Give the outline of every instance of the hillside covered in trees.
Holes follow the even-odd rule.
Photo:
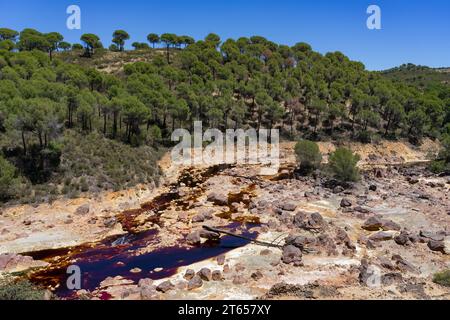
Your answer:
[[[110,48],[106,50],[96,34],[83,34],[80,44],[68,44],[58,32],[44,34],[30,28],[19,32],[2,27],[0,33],[0,201],[20,198],[24,202],[50,200],[61,195],[76,196],[79,192],[118,189],[141,183],[156,183],[159,175],[155,163],[168,141],[173,129],[181,127],[190,128],[194,120],[202,120],[204,128],[278,128],[285,139],[339,140],[350,139],[368,143],[383,139],[406,139],[417,144],[424,136],[443,140],[448,150],[450,130],[450,88],[448,83],[440,82],[431,86],[416,85],[405,79],[366,70],[362,63],[349,60],[341,51],[321,55],[304,42],[291,47],[274,43],[261,36],[224,40],[212,33],[198,42],[187,36],[149,34],[147,43],[133,43],[134,51],[125,51],[125,45],[130,36],[123,30],[115,30]],[[117,53],[122,57],[118,68],[110,69],[107,61]]]

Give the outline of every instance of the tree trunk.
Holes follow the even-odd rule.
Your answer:
[[[21,131],[22,141],[24,151],[24,155],[28,154],[27,153],[27,148],[25,138],[25,134],[23,130]]]

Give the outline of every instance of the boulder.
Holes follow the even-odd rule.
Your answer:
[[[189,270],[186,270],[184,277],[184,279],[188,280],[188,281],[194,278],[195,276],[195,271],[191,269],[187,269]]]
[[[221,255],[217,257],[216,260],[218,265],[224,265],[225,261],[225,255]]]
[[[396,231],[400,231],[401,227],[400,225],[391,220],[382,220],[383,224],[382,225],[382,229],[385,231],[392,231],[390,230]]]
[[[283,209],[281,210],[290,211],[295,211],[296,207],[296,204],[292,202],[289,202],[282,204],[281,208]]]
[[[160,297],[158,297],[158,292],[157,292],[155,287],[151,288],[148,287],[144,287],[140,289],[140,296],[141,300],[156,300]]]
[[[197,274],[202,280],[207,281],[211,281],[212,279],[212,273],[210,269],[208,268],[202,268]]]
[[[186,238],[186,242],[191,245],[197,245],[201,243],[201,240],[199,232],[191,232]]]
[[[144,278],[144,279],[139,280],[138,285],[138,287],[142,288],[145,287],[154,287],[153,282],[153,280],[148,278]]]
[[[369,188],[369,190],[374,192],[377,191],[377,186],[375,185],[370,185]]]
[[[398,236],[394,237],[394,241],[399,245],[403,245],[402,246],[406,245],[409,241],[409,233],[407,231],[403,230]]]
[[[446,232],[444,231],[436,232],[424,231],[420,231],[420,235],[421,237],[436,241],[444,241],[445,235],[446,237]]]
[[[222,273],[218,270],[216,270],[212,272],[212,280],[215,281],[221,281],[223,280]]]
[[[175,288],[174,284],[173,284],[169,281],[165,281],[161,283],[156,287],[156,289],[157,291],[165,293]]]
[[[90,205],[88,204],[84,204],[86,205],[83,205],[77,208],[75,212],[78,215],[85,215],[89,213],[90,211]]]
[[[258,281],[263,278],[263,273],[262,275],[261,270],[260,272],[259,270],[251,274],[251,278],[255,281]]]
[[[445,249],[445,245],[444,241],[429,240],[428,245],[429,249],[433,251],[441,252],[445,254],[446,253]]]
[[[199,215],[195,215],[192,219],[192,222],[195,223],[204,222],[205,220],[205,218],[203,214],[197,214]]]
[[[35,261],[32,257],[26,256],[10,253],[6,253],[4,254],[0,254],[0,271],[13,272],[25,271],[31,268],[44,267],[48,265],[48,263],[43,261]]]
[[[362,226],[363,229],[370,231],[376,231],[380,230],[383,225],[383,223],[382,219],[376,216],[373,216],[366,220]]]
[[[109,228],[113,228],[116,224],[117,223],[117,219],[114,217],[109,217],[111,218],[106,218],[103,223],[105,227]]]
[[[347,198],[343,198],[341,201],[340,206],[343,208],[351,207],[352,206],[352,202],[348,199]]]
[[[374,233],[370,237],[369,235],[369,240],[376,241],[385,241],[390,240],[393,238],[393,234],[388,232],[382,231]]]
[[[296,266],[301,266],[302,264],[302,253],[300,249],[292,245],[288,245],[283,248],[283,251],[281,259],[285,264],[289,264],[293,263]]]
[[[233,277],[233,279],[232,283],[235,285],[240,285],[244,284],[248,282],[246,278],[244,276],[240,275],[237,275]]]
[[[395,262],[396,262],[397,267],[402,271],[406,271],[416,273],[418,272],[416,267],[411,263],[399,255],[397,254],[392,256],[392,260]]]
[[[208,194],[207,199],[210,202],[212,202],[217,205],[224,206],[228,205],[228,196],[223,194],[218,194],[213,192],[213,193]]]
[[[187,288],[189,289],[187,290],[193,290],[199,288],[203,286],[203,281],[199,275],[195,275],[192,279],[189,280]]]
[[[205,230],[201,230],[199,233],[200,238],[207,239],[207,240],[216,241],[220,239],[220,234],[212,231]]]
[[[293,222],[295,226],[299,228],[308,230],[315,229],[320,229],[324,227],[325,223],[325,222],[322,216],[318,213],[311,213],[299,212],[294,216],[294,220]]]

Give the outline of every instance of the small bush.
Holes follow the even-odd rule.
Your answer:
[[[444,172],[446,169],[446,165],[445,161],[432,161],[429,167],[430,171],[436,174],[438,174]]]
[[[10,163],[0,155],[0,200],[5,200],[14,196],[15,195],[20,184],[20,180],[16,175],[16,168]]]
[[[351,150],[341,147],[329,156],[329,167],[335,179],[336,179],[342,182],[353,182],[359,180],[359,171],[357,167],[357,164],[360,159],[360,156],[356,154],[353,154]]]
[[[443,286],[450,287],[450,269],[437,273],[433,275],[433,282],[439,284]]]
[[[0,300],[44,300],[46,291],[35,286],[27,280],[16,280],[9,276],[7,276],[0,280]]]
[[[307,140],[302,140],[297,143],[295,147],[295,151],[296,157],[302,171],[306,171],[307,172],[316,169],[320,166],[322,160],[322,156],[319,149],[317,143]]]

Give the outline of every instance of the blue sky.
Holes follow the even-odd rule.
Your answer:
[[[384,69],[408,62],[436,67],[450,66],[450,20],[448,16],[450,12],[450,0],[369,0],[280,0],[276,1],[256,0],[212,0],[208,1],[192,0],[129,0],[125,1],[111,0],[15,0],[0,0],[0,26],[20,30],[27,27],[35,28],[43,32],[56,31],[62,33],[68,42],[79,42],[79,38],[82,33],[97,33],[105,45],[109,45],[112,32],[116,29],[125,29],[131,34],[132,38],[129,44],[134,41],[145,41],[147,33],[153,32],[161,34],[167,32],[190,35],[199,40],[212,31],[224,38],[237,38],[241,36],[261,35],[275,42],[290,45],[300,42],[308,42],[318,52],[341,51],[354,60],[362,61],[370,71]],[[66,8],[72,4],[80,5],[82,12],[82,31],[66,29]],[[369,30],[366,26],[367,15],[366,10],[371,3],[380,6],[382,13],[382,30]]]

